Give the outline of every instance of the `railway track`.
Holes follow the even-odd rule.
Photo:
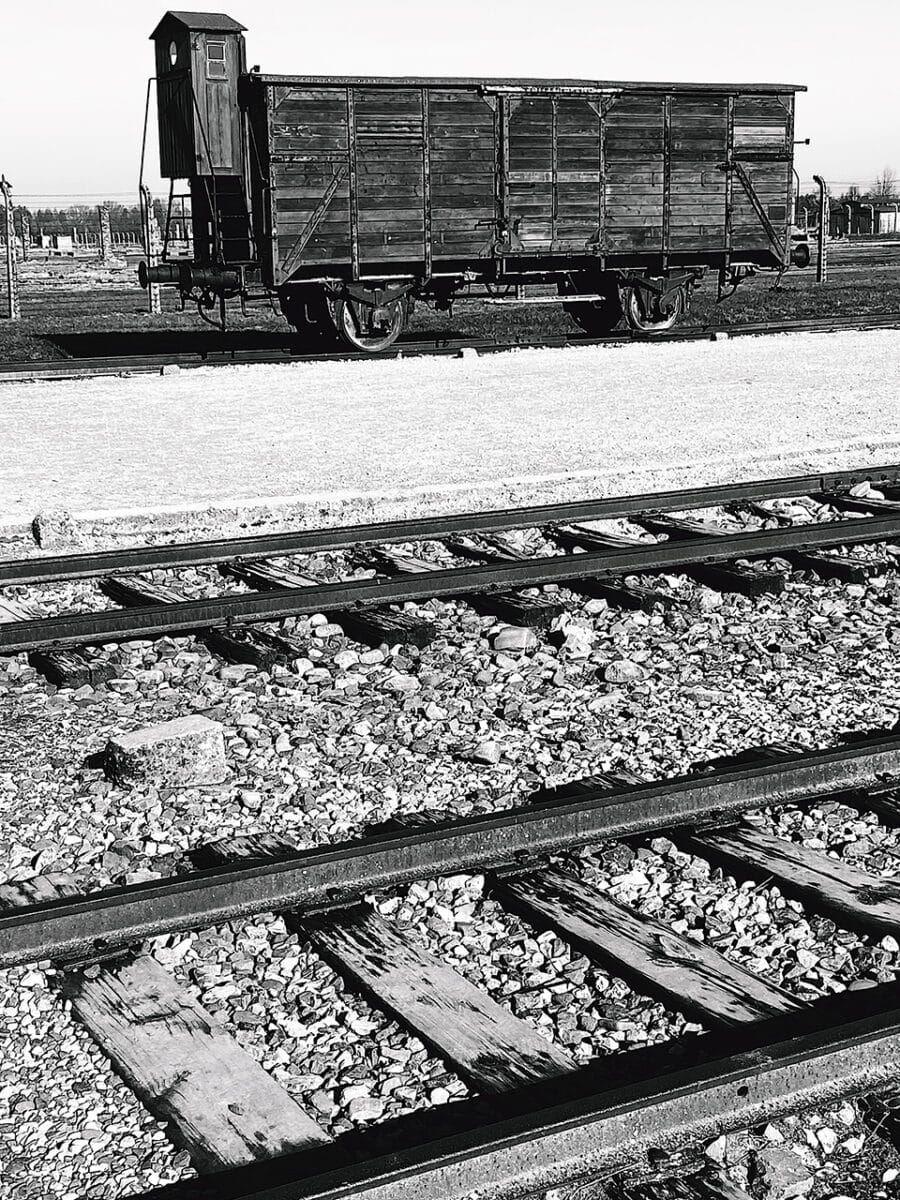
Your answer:
[[[618,1200],[616,1185],[593,1182],[642,1171],[650,1158],[846,1096],[876,1093],[892,1084],[900,1067],[900,984],[892,982],[809,1001],[608,894],[596,871],[596,847],[643,846],[663,836],[704,864],[780,889],[810,916],[865,937],[894,936],[900,920],[900,891],[894,881],[774,831],[767,814],[844,804],[900,827],[900,732],[894,729],[811,753],[782,745],[663,782],[603,774],[536,794],[521,807],[434,823],[411,820],[376,829],[354,841],[300,850],[282,839],[239,837],[194,849],[188,873],[84,894],[66,876],[52,875],[0,886],[0,970],[50,960],[60,993],[132,1090],[189,1153],[201,1178],[153,1190],[143,1200],[256,1200],[479,1196],[503,1200],[590,1182],[587,1196]],[[222,656],[265,664],[302,653],[290,630],[259,631],[254,623],[322,612],[359,640],[415,643],[430,634],[424,612],[399,605],[448,595],[512,623],[542,628],[565,607],[568,588],[632,609],[680,603],[666,579],[683,572],[711,587],[754,596],[780,591],[789,568],[856,584],[892,568],[881,544],[900,539],[900,465],[521,509],[0,563],[0,654],[31,652],[33,662],[62,673],[102,668],[101,643],[194,631]],[[419,1039],[469,1087],[469,1098],[337,1137],[244,1052],[143,942],[274,912],[360,995]],[[466,977],[384,909],[403,889],[448,876],[484,879],[484,896],[532,929],[545,932],[703,1029],[666,1044],[583,1060]],[[23,619],[47,588],[74,581],[112,597],[121,608]],[[209,566],[244,590],[193,599],[152,572],[197,573]],[[703,1177],[682,1184],[683,1197],[748,1199]],[[317,579],[330,555],[332,573],[365,563],[368,578]]]
[[[202,1177],[146,1192],[144,1200],[411,1199],[522,1196],[638,1170],[648,1153],[668,1152],[809,1107],[889,1087],[900,1068],[900,984],[888,983],[807,1002],[718,952],[613,899],[591,880],[591,848],[614,839],[667,835],[691,853],[742,878],[761,879],[842,928],[880,936],[900,923],[900,891],[895,883],[772,832],[747,813],[771,805],[809,807],[840,800],[895,825],[900,821],[900,736],[890,732],[811,754],[780,746],[753,752],[708,772],[652,784],[602,775],[541,796],[519,809],[461,820],[400,825],[347,844],[300,852],[272,839],[237,838],[198,848],[190,875],[76,896],[59,876],[0,887],[0,967],[53,959],[61,993],[122,1076],[191,1156]],[[469,1085],[474,1098],[335,1139],[254,1063],[137,941],[166,931],[194,929],[264,911],[276,911],[346,982],[416,1035]],[[365,897],[448,872],[485,875],[486,894],[537,929],[547,930],[646,994],[699,1022],[705,1030],[659,1046],[601,1057],[582,1066],[380,912]],[[740,1191],[712,1192],[688,1181],[680,1195],[741,1197]]]
[[[219,349],[210,345],[208,336],[203,334],[198,350],[157,352],[138,355],[113,355],[87,358],[75,357],[53,360],[0,363],[0,381],[19,382],[43,379],[87,378],[125,374],[156,373],[168,368],[190,369],[195,367],[285,363],[357,359],[365,360],[417,356],[455,356],[467,349],[483,354],[507,352],[513,350],[595,345],[621,345],[640,339],[632,332],[619,332],[596,338],[547,336],[508,341],[501,338],[427,337],[410,337],[382,354],[374,356],[349,351],[309,352],[289,341],[277,349],[249,349],[229,347],[226,334]],[[723,337],[757,336],[805,332],[829,333],[844,330],[861,330],[900,327],[900,313],[876,313],[853,317],[839,316],[810,319],[777,320],[710,327],[685,327],[654,337],[655,342],[680,342],[713,340]]]
[[[96,659],[84,659],[82,648],[143,638],[198,632],[223,657],[263,666],[297,659],[303,652],[289,634],[254,627],[322,613],[352,638],[372,645],[405,643],[422,646],[431,638],[428,613],[403,609],[437,599],[459,601],[516,626],[546,627],[566,609],[565,589],[629,609],[677,605],[677,596],[657,585],[657,579],[679,573],[718,590],[756,596],[781,592],[791,568],[857,585],[891,565],[889,552],[847,555],[840,548],[884,545],[900,539],[900,464],[882,467],[551,505],[211,541],[0,562],[0,589],[18,588],[0,596],[0,654],[31,653],[33,664],[57,681],[80,670],[89,676]],[[38,615],[42,586],[85,580],[87,611]],[[192,595],[177,583],[179,573],[216,565],[218,584],[207,580],[203,589],[219,594]],[[674,514],[721,509],[719,522]],[[165,569],[177,580],[160,583],[148,574]],[[97,610],[98,590],[118,605]],[[810,497],[805,506],[784,507],[786,498]],[[222,593],[223,578],[233,581],[231,590]],[[613,533],[596,525],[616,523]],[[333,578],[322,579],[322,563]],[[555,592],[535,592],[551,584]]]

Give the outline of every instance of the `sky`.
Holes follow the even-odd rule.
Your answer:
[[[573,77],[605,80],[756,81],[806,84],[810,91],[798,98],[796,138],[811,138],[811,146],[798,146],[796,162],[805,191],[814,172],[824,174],[835,196],[853,182],[866,189],[887,165],[900,172],[900,4],[895,0],[756,0],[751,4],[718,0],[472,0],[225,0],[224,6],[198,2],[197,9],[224,11],[247,26],[248,63],[270,73]],[[166,10],[159,0],[41,0],[39,18],[28,3],[3,2],[0,49],[0,170],[12,183],[17,203],[113,200],[130,203],[136,195],[147,80],[153,71],[152,30]],[[155,137],[148,152],[148,182],[159,190]]]

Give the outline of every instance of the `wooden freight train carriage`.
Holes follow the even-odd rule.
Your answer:
[[[350,344],[373,351],[390,345],[401,331],[411,300],[422,299],[446,310],[457,296],[527,299],[527,284],[555,284],[567,310],[588,332],[605,332],[624,316],[633,328],[651,333],[670,328],[688,303],[692,287],[709,268],[717,272],[720,289],[758,268],[784,270],[792,261],[793,132],[796,85],[611,83],[582,81],[275,76],[246,71],[242,26],[224,15],[169,12],[155,31],[162,175],[190,180],[195,262],[144,269],[143,279],[172,282],[206,306],[226,294],[277,293],[287,318],[301,329],[337,332]]]

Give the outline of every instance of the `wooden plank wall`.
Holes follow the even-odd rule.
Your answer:
[[[344,88],[305,88],[275,87],[270,107],[270,150],[273,217],[277,259],[287,274],[301,262],[326,264],[350,261],[350,198],[347,94]]]
[[[242,37],[233,33],[213,33],[196,33],[191,39],[192,72],[194,83],[194,97],[189,101],[192,107],[196,104],[195,152],[200,159],[191,173],[208,174],[218,172],[239,173],[242,159],[242,132],[237,97],[238,80],[242,69]],[[224,43],[226,77],[209,79],[206,74],[206,50],[208,41]]]
[[[552,234],[553,166],[554,153],[553,102],[550,96],[521,97],[504,100],[507,111],[505,118],[505,167],[509,220],[524,250],[549,250]]]
[[[493,235],[490,224],[497,216],[496,161],[496,124],[498,103],[495,97],[479,95],[472,90],[430,90],[429,105],[432,235],[435,254],[450,257],[477,257],[485,253]]]
[[[606,249],[613,254],[632,252],[649,253],[660,251],[662,246],[665,151],[665,97],[660,95],[639,95],[625,94],[618,97],[608,110],[605,121],[606,223],[604,241]]]
[[[522,252],[592,253],[598,245],[609,255],[689,255],[694,252],[769,250],[771,242],[742,184],[724,169],[732,126],[735,156],[743,161],[764,209],[783,236],[790,185],[793,96],[624,93],[613,98],[601,118],[601,97],[530,95],[502,98],[453,87],[270,87],[269,145],[279,283],[301,265],[350,264],[363,273],[380,263],[404,262],[427,272],[431,257],[476,259],[491,253],[492,223],[504,214],[517,226]],[[496,175],[502,158],[505,187]]]
[[[582,97],[534,96],[504,101],[508,107],[506,154],[508,216],[525,251],[584,252],[587,244],[599,241],[600,204],[601,131],[599,102]]]
[[[195,122],[190,77],[186,71],[163,75],[158,66],[157,99],[161,174],[167,178],[187,178],[197,171],[195,147]]]
[[[757,96],[736,96],[734,103],[734,154],[737,159],[747,159],[746,169],[752,185],[775,228],[782,237],[789,214],[786,210],[791,185],[794,96],[761,95]],[[733,185],[733,245],[736,251],[742,248],[766,249],[771,244],[755,210],[740,181],[736,179]],[[768,156],[768,161],[753,161],[754,156]]]
[[[420,260],[424,258],[423,90],[416,88],[378,89],[353,88],[353,103],[355,123],[355,164],[359,255],[361,263],[385,260]]]
[[[559,97],[556,102],[556,147],[555,180],[557,192],[553,249],[560,252],[584,252],[585,244],[598,245],[600,237],[601,213],[601,174],[602,158],[600,100],[583,97]]]
[[[728,110],[727,98],[718,96],[702,97],[676,95],[670,99],[670,132],[669,171],[670,181],[669,252],[725,248],[726,176],[723,165],[727,157]]]

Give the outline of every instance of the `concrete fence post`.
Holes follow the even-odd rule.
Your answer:
[[[101,262],[108,263],[113,255],[111,231],[110,207],[107,202],[98,206],[99,241],[100,257]]]
[[[4,209],[5,250],[6,284],[8,307],[8,319],[18,320],[20,316],[18,281],[18,271],[15,248],[14,213],[11,194],[11,186],[4,176],[0,176],[0,193],[3,199]]]
[[[31,237],[30,217],[28,211],[24,207],[19,209],[21,227],[22,245],[22,253],[23,261],[27,261],[30,257]]]
[[[814,174],[813,179],[819,189],[819,218],[817,268],[816,283],[824,283],[827,279],[827,234],[830,223],[830,212],[827,185],[823,177]]]
[[[152,195],[146,185],[142,185],[141,189],[143,205],[145,251],[148,268],[157,265],[162,251],[162,239],[158,224],[153,209]],[[150,283],[148,287],[149,313],[154,314],[161,314],[161,290],[158,284]]]

